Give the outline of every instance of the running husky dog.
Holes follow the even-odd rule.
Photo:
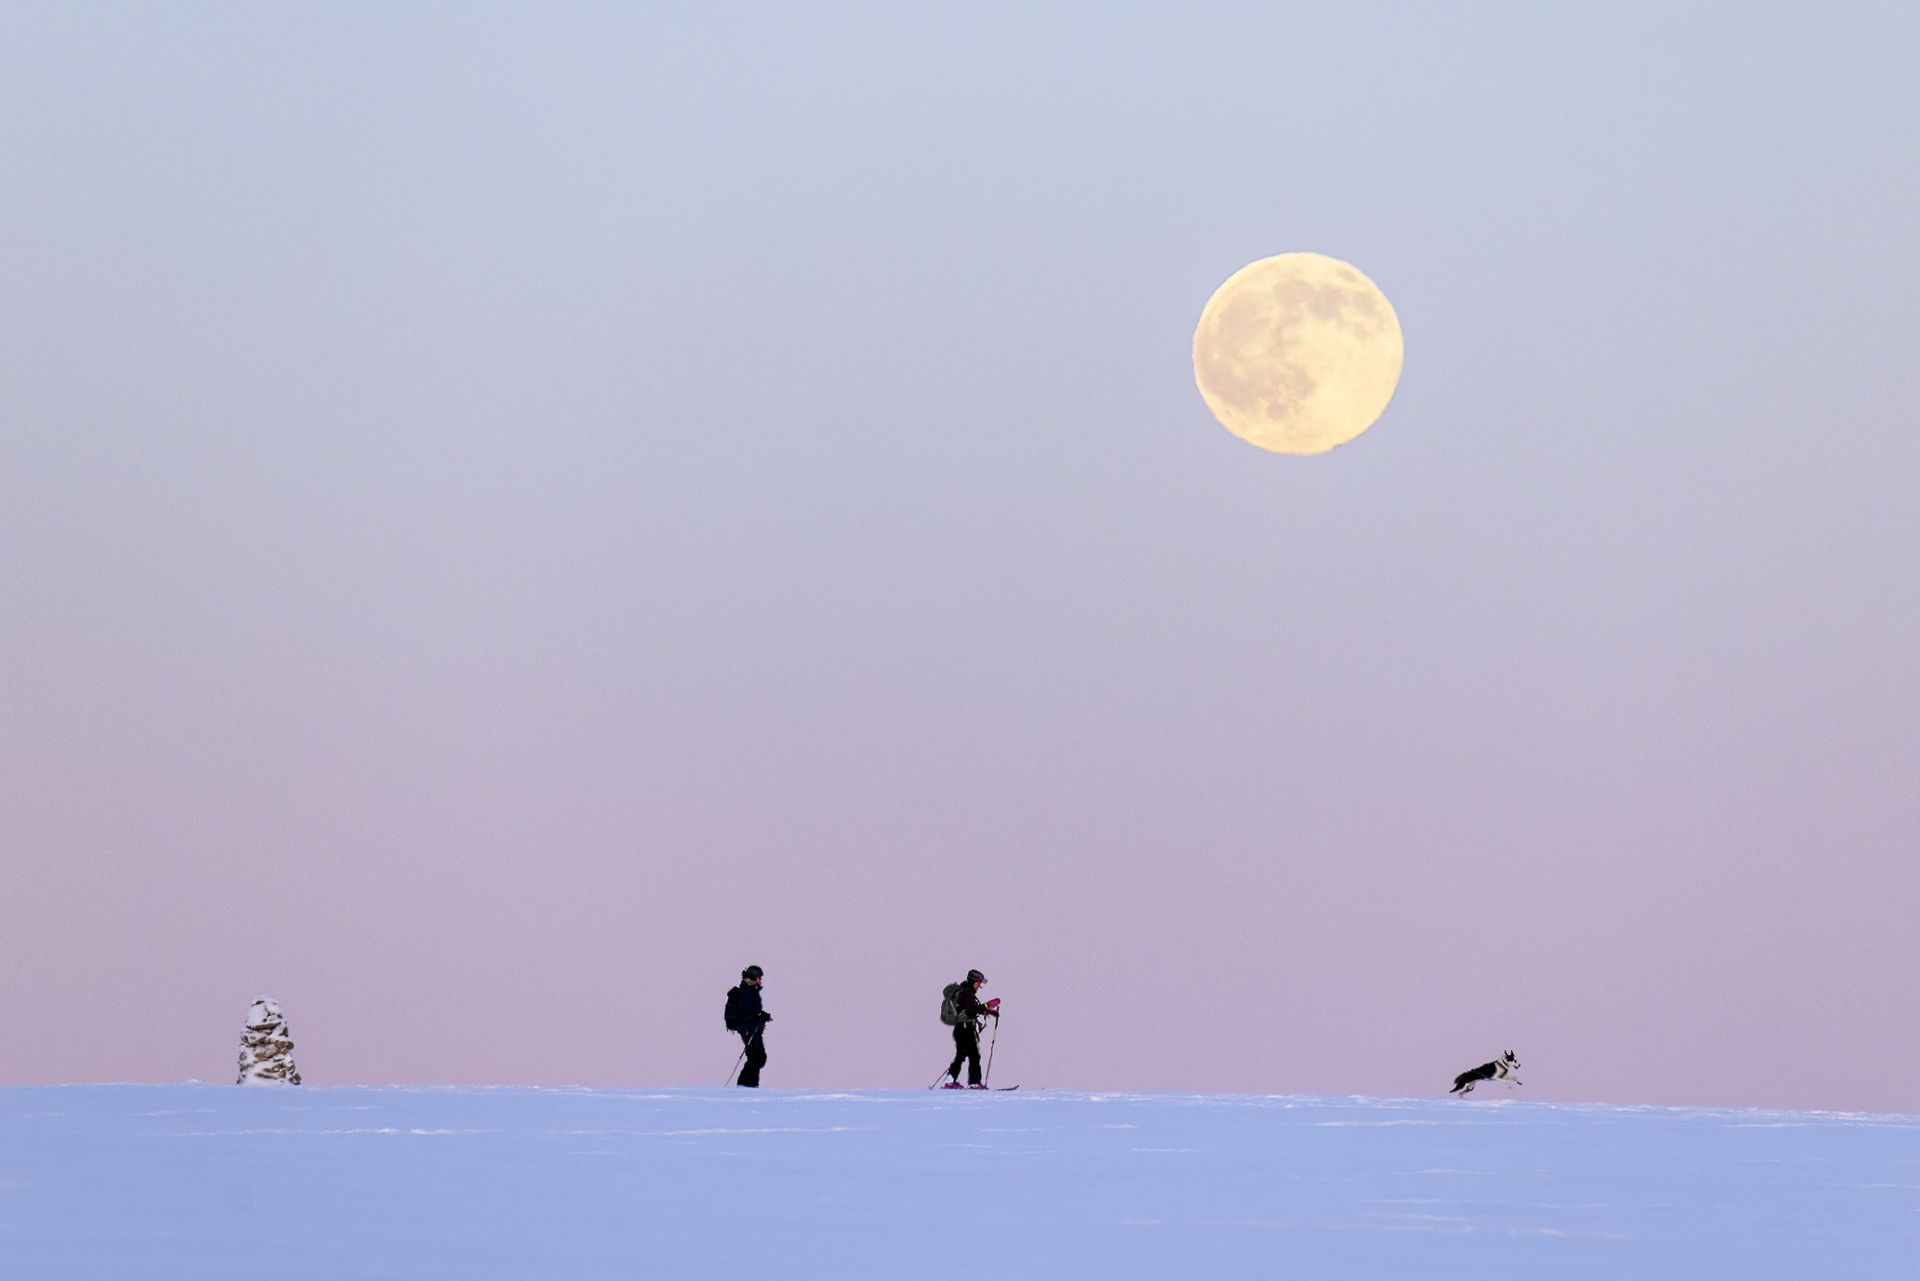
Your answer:
[[[1515,1084],[1524,1084],[1513,1074],[1521,1065],[1510,1049],[1503,1057],[1479,1066],[1459,1075],[1455,1079],[1451,1094],[1469,1094],[1478,1082],[1496,1079],[1512,1079]]]

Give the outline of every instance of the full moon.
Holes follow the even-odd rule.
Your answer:
[[[1225,427],[1251,444],[1273,452],[1301,455],[1322,454],[1361,435],[1379,418],[1393,396],[1403,364],[1402,335],[1395,312],[1378,286],[1350,264],[1315,253],[1295,252],[1257,260],[1231,275],[1206,302],[1193,338],[1195,381],[1208,407]]]

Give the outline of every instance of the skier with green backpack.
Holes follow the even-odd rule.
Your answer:
[[[979,1033],[987,1017],[999,1018],[1000,999],[996,998],[983,1003],[978,996],[979,990],[988,980],[975,968],[960,982],[949,984],[942,990],[941,1021],[952,1027],[956,1053],[942,1088],[957,1089],[962,1088],[983,1089]],[[968,1065],[968,1086],[962,1087],[959,1080],[962,1063]]]

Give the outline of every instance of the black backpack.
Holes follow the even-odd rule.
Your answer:
[[[971,1020],[961,1012],[958,1003],[958,997],[965,984],[958,982],[947,984],[943,991],[940,1015],[942,1023],[951,1026],[959,1026]]]
[[[726,1029],[731,1032],[741,1031],[737,1024],[735,1009],[739,989],[737,986],[728,990],[724,1013],[724,1020]]]

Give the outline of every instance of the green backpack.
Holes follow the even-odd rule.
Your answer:
[[[942,1023],[952,1026],[958,1026],[970,1020],[960,1012],[957,999],[964,985],[958,982],[947,984],[943,991],[940,1015]]]

